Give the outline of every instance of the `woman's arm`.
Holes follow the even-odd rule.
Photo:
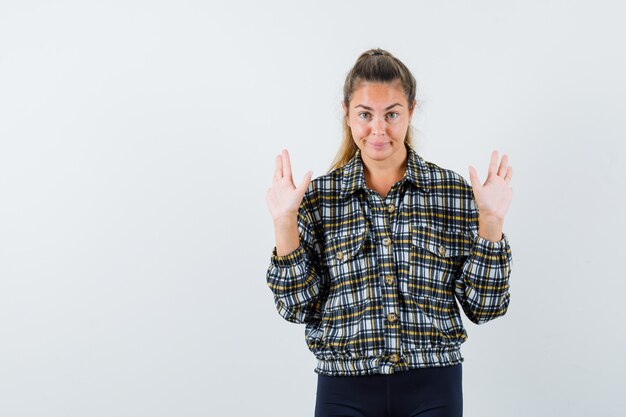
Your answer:
[[[508,165],[508,157],[505,153],[498,167],[498,153],[495,149],[491,154],[487,179],[482,185],[474,167],[470,165],[470,178],[473,192],[467,194],[467,202],[470,209],[470,218],[468,222],[468,231],[474,240],[470,254],[465,261],[458,276],[455,280],[455,294],[468,318],[477,325],[506,314],[510,300],[509,287],[509,279],[511,271],[511,251],[507,237],[502,231],[504,220],[512,199],[512,189],[509,185],[512,177],[512,167]]]
[[[325,298],[324,291],[327,286],[327,273],[322,263],[322,247],[313,225],[313,219],[309,207],[309,199],[305,195],[297,216],[296,222],[291,225],[287,222],[275,222],[277,241],[277,245],[273,248],[270,261],[266,276],[267,284],[274,294],[274,301],[279,314],[286,320],[295,323],[305,323],[311,320],[317,320],[321,319],[322,304]],[[279,255],[282,251],[285,255]]]
[[[510,303],[509,282],[511,271],[511,262],[512,256],[507,235],[503,233],[500,241],[490,241],[480,236],[477,232],[477,226],[470,231],[474,238],[474,242],[470,254],[463,264],[455,281],[455,295],[459,301],[467,317],[476,324],[482,324],[505,314]]]

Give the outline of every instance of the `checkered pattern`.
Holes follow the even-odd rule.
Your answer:
[[[278,312],[286,321],[305,324],[305,342],[319,362],[314,372],[325,375],[345,375],[386,374],[415,368],[453,365],[463,361],[459,346],[468,338],[460,316],[459,304],[470,321],[481,324],[505,314],[509,304],[509,280],[511,269],[511,252],[508,239],[504,232],[501,241],[493,242],[478,236],[478,212],[471,187],[461,175],[422,159],[407,143],[408,165],[403,179],[394,184],[385,198],[366,187],[360,149],[346,165],[311,181],[298,212],[299,247],[289,254],[278,257],[274,246],[266,277]]]

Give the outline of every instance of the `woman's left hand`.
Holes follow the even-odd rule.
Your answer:
[[[503,154],[501,163],[498,168],[498,150],[493,150],[491,156],[487,178],[484,184],[481,184],[474,166],[469,166],[471,184],[473,191],[477,207],[482,218],[491,218],[503,221],[511,202],[513,189],[509,186],[512,176],[512,167],[508,165],[508,156]]]

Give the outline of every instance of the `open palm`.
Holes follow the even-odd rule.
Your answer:
[[[512,176],[512,167],[508,165],[508,156],[504,154],[500,165],[498,168],[498,150],[493,150],[491,156],[487,178],[484,184],[481,184],[474,166],[470,165],[470,179],[477,207],[481,215],[491,216],[503,220],[507,212],[511,202],[513,189],[509,186]]]
[[[266,196],[267,204],[273,219],[277,220],[281,218],[296,217],[305,192],[308,187],[312,175],[312,171],[308,171],[299,187],[294,186],[290,160],[288,152],[285,148],[281,154],[276,157],[276,162],[273,180],[273,185],[268,190]]]

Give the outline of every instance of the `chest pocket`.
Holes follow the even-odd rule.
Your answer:
[[[330,275],[330,285],[328,297],[325,307],[327,311],[352,308],[360,306],[373,298],[376,287],[376,257],[372,238],[368,232],[367,226],[355,231],[342,231],[328,237],[325,242],[324,259]]]
[[[472,244],[471,236],[465,232],[450,230],[438,230],[427,224],[416,223],[411,226],[411,241],[409,257],[409,274],[406,282],[401,289],[406,295],[414,297],[426,297],[452,303],[454,294],[454,280],[461,270],[463,263],[470,252]]]

